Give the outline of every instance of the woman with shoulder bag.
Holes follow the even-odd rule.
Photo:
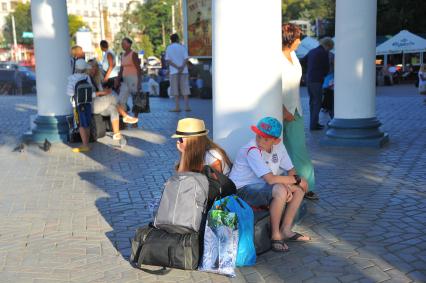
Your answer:
[[[127,105],[127,101],[130,94],[132,94],[133,99],[141,90],[141,81],[142,77],[140,65],[140,61],[137,54],[131,48],[133,42],[127,37],[123,39],[121,44],[124,52],[121,57],[121,67],[117,78],[116,79],[114,84],[115,88],[120,87],[119,95],[118,99],[121,106],[126,109]],[[138,118],[139,110],[134,106],[133,111],[135,118]],[[133,124],[133,127],[137,128],[139,126],[137,124]]]

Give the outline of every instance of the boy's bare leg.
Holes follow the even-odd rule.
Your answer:
[[[89,145],[90,128],[86,128],[80,127],[79,130],[82,141],[82,146],[88,147]]]
[[[295,216],[298,210],[303,199],[304,193],[301,188],[297,188],[293,193],[293,195],[292,199],[288,204],[287,209],[285,213],[283,222],[281,228],[281,233],[284,237],[285,239],[293,237],[295,234],[291,229]],[[305,236],[301,236],[298,240],[302,241],[306,241],[310,240],[310,237]]]
[[[281,240],[282,236],[280,232],[280,226],[281,218],[283,211],[285,207],[287,196],[287,192],[282,185],[277,184],[273,186],[272,196],[273,198],[270,204],[270,209],[269,207],[271,222],[271,238],[274,240]]]

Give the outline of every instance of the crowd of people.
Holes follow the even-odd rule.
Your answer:
[[[73,152],[89,152],[89,132],[92,114],[98,114],[110,118],[113,131],[113,140],[119,140],[123,138],[119,129],[120,115],[125,123],[132,124],[132,127],[137,128],[140,109],[135,102],[143,91],[148,92],[150,90],[143,89],[141,63],[137,53],[132,50],[132,40],[126,37],[122,39],[121,46],[123,50],[120,59],[121,64],[118,72],[116,66],[116,55],[109,47],[108,41],[103,40],[99,43],[103,54],[102,62],[92,59],[87,62],[82,48],[76,45],[71,48],[71,62],[72,74],[68,79],[67,93],[71,98],[71,103],[74,109],[74,116],[82,142],[81,147],[73,148]],[[185,47],[179,43],[179,38],[177,34],[170,35],[171,44],[167,48],[165,54],[165,64],[169,68],[168,72],[170,83],[170,95],[175,97],[176,106],[170,112],[180,112],[179,96],[184,96],[185,111],[191,111],[188,97],[190,93],[188,73],[188,53]],[[90,92],[92,97],[83,103],[76,102],[77,88],[82,92]],[[133,100],[132,117],[127,112],[127,103],[130,96]],[[153,79],[149,78],[148,83],[148,88],[159,86],[151,82]],[[80,82],[87,82],[86,90]]]

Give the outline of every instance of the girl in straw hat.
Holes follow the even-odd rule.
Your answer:
[[[229,174],[232,163],[224,150],[207,137],[208,131],[206,128],[203,120],[192,118],[186,118],[178,121],[176,132],[172,137],[177,139],[177,143],[176,146],[180,153],[180,158],[179,162],[176,166],[176,170],[179,172],[184,172],[193,171],[198,172],[202,169],[204,165],[209,165],[218,171],[226,175]]]

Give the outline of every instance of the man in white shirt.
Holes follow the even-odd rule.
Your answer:
[[[170,95],[175,96],[176,108],[169,111],[174,112],[180,112],[179,95],[181,95],[184,97],[185,105],[185,111],[191,111],[189,104],[189,97],[190,93],[189,82],[189,77],[187,65],[188,59],[188,54],[187,50],[183,45],[179,43],[179,38],[177,34],[172,34],[170,37],[171,43],[166,50],[166,54],[165,58],[169,66],[170,89],[171,87]]]
[[[250,127],[256,134],[257,137],[241,148],[237,156],[230,174],[230,177],[237,187],[239,196],[250,205],[253,207],[269,207],[269,211],[271,216],[271,242],[273,251],[282,252],[288,251],[288,247],[284,241],[307,241],[311,239],[291,230],[294,218],[308,188],[307,182],[298,176],[284,146],[281,142],[282,125],[277,119],[270,117],[265,117],[258,122],[257,126]],[[288,171],[288,176],[280,176],[280,169]],[[289,204],[283,216],[284,210],[287,203]],[[280,226],[282,215],[283,217],[282,223]]]

